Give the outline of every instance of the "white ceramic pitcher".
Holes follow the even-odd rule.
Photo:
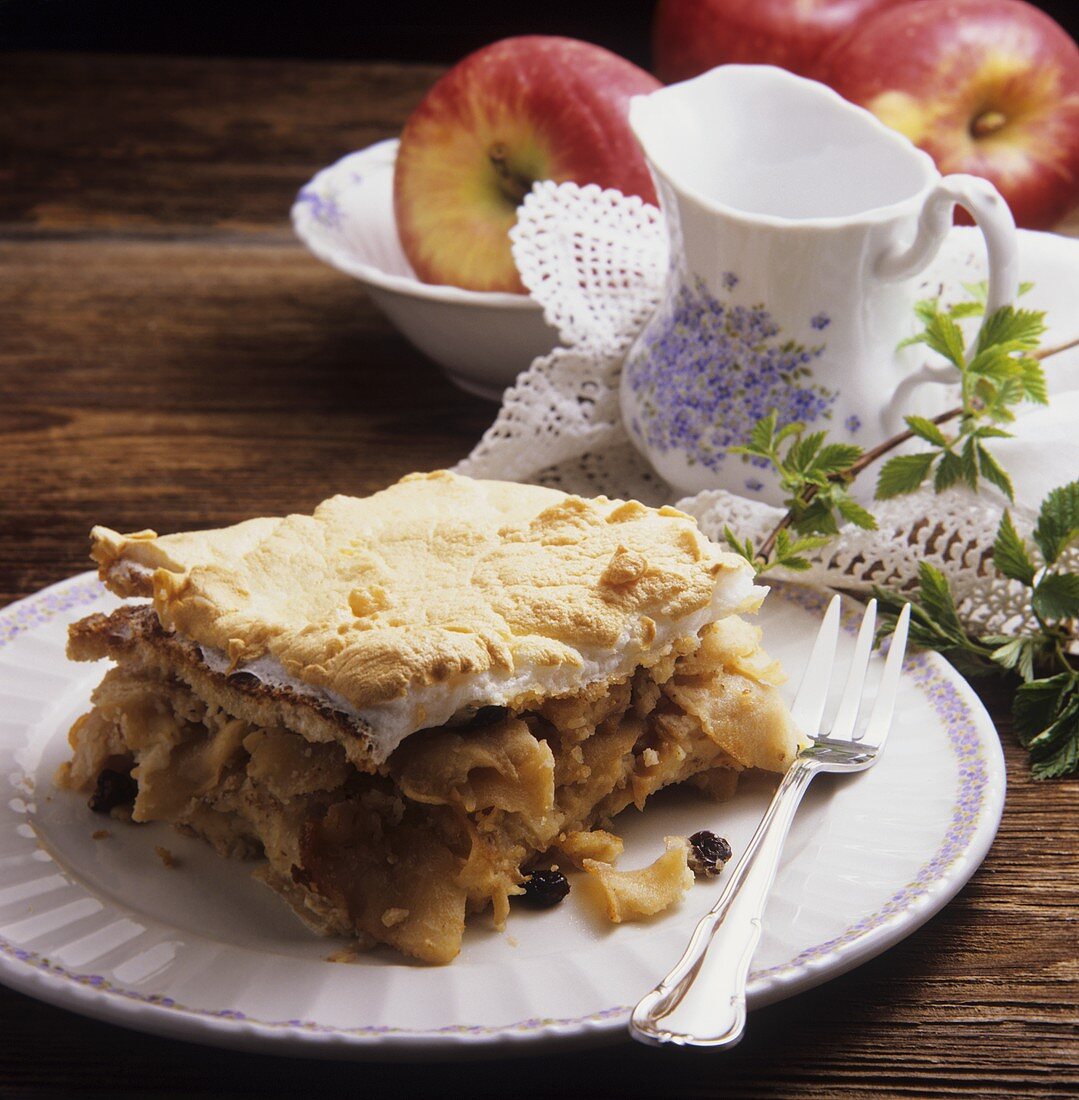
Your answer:
[[[769,66],[728,65],[631,101],[630,121],[653,172],[671,241],[671,264],[664,299],[625,359],[621,384],[622,414],[630,436],[665,480],[680,494],[715,487],[779,504],[782,495],[768,471],[728,449],[746,441],[752,424],[775,407],[783,424],[795,420],[869,447],[901,428],[903,414],[943,412],[945,391],[922,382],[955,382],[955,369],[917,368],[926,351],[896,353],[897,342],[912,331],[917,273],[929,265],[950,229],[956,204],[968,210],[987,239],[990,310],[1011,302],[1018,290],[1015,221],[992,184],[966,174],[942,177],[927,154],[823,85]]]

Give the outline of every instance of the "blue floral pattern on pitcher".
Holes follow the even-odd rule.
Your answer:
[[[638,439],[660,453],[681,450],[690,465],[699,464],[711,470],[719,470],[730,447],[747,443],[752,426],[774,409],[781,425],[795,421],[810,423],[829,418],[838,393],[813,382],[810,364],[823,353],[826,345],[808,347],[786,338],[764,305],[744,306],[725,303],[710,292],[703,279],[694,276],[692,283],[683,282],[638,340],[625,365],[626,380],[637,399],[638,411],[629,426]],[[831,321],[824,312],[808,320],[813,330],[823,330]],[[733,290],[740,280],[729,271],[722,276],[725,289]]]

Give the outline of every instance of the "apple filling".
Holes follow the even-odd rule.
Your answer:
[[[631,804],[641,809],[652,792],[687,779],[712,794],[729,794],[738,773],[749,766],[783,771],[794,747],[789,717],[774,689],[778,669],[759,650],[759,630],[733,616],[708,625],[657,663],[624,679],[542,702],[523,714],[492,707],[479,710],[468,726],[446,726],[413,734],[374,773],[355,768],[341,743],[261,720],[238,685],[208,670],[195,673],[151,647],[120,644],[116,624],[92,627],[98,643],[118,662],[95,691],[91,709],[70,731],[74,758],[60,769],[59,783],[94,795],[104,809],[103,784],[125,791],[132,821],[164,821],[210,842],[223,855],[266,858],[257,873],[314,929],[384,944],[427,963],[447,963],[459,953],[467,915],[489,909],[501,929],[532,868],[561,854],[579,866],[614,857],[622,845],[605,827]]]

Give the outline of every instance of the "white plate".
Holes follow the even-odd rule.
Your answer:
[[[6,793],[0,811],[0,979],[16,989],[80,1013],[157,1034],[239,1048],[338,1058],[478,1055],[619,1038],[632,1005],[678,957],[697,918],[713,904],[717,884],[700,881],[679,908],[642,925],[610,926],[587,907],[579,889],[554,911],[512,913],[505,935],[476,920],[455,963],[438,969],[412,965],[379,950],[348,966],[325,959],[342,944],[313,936],[238,862],[220,859],[205,845],[159,825],[127,826],[90,813],[82,797],[53,788],[51,774],[67,754],[66,731],[83,709],[105,666],[68,663],[63,654],[67,622],[117,603],[86,573],[0,611],[0,775]],[[892,737],[881,763],[857,777],[817,779],[797,816],[769,905],[748,994],[752,1007],[781,999],[850,969],[907,936],[947,902],[979,866],[997,830],[1005,789],[1003,759],[994,727],[972,690],[941,658],[922,654],[907,659]],[[712,828],[729,838],[736,852],[746,843],[769,798],[772,781],[754,776],[729,803],[718,805],[691,791],[664,792],[641,814],[629,810],[617,823],[627,842],[622,867],[642,865],[660,852],[663,835]],[[761,615],[768,646],[797,678],[820,618],[821,599],[804,589],[774,591]],[[166,845],[178,862],[168,870],[154,852]]]

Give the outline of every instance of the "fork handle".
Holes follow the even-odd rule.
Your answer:
[[[799,757],[785,774],[762,820],[732,872],[714,908],[700,920],[682,958],[660,984],[637,1004],[630,1018],[631,1036],[646,1043],[723,1047],[734,1046],[742,1037],[746,1015],[745,990],[750,962],[760,937],[764,909],[793,817],[809,783],[818,768],[812,760]]]

